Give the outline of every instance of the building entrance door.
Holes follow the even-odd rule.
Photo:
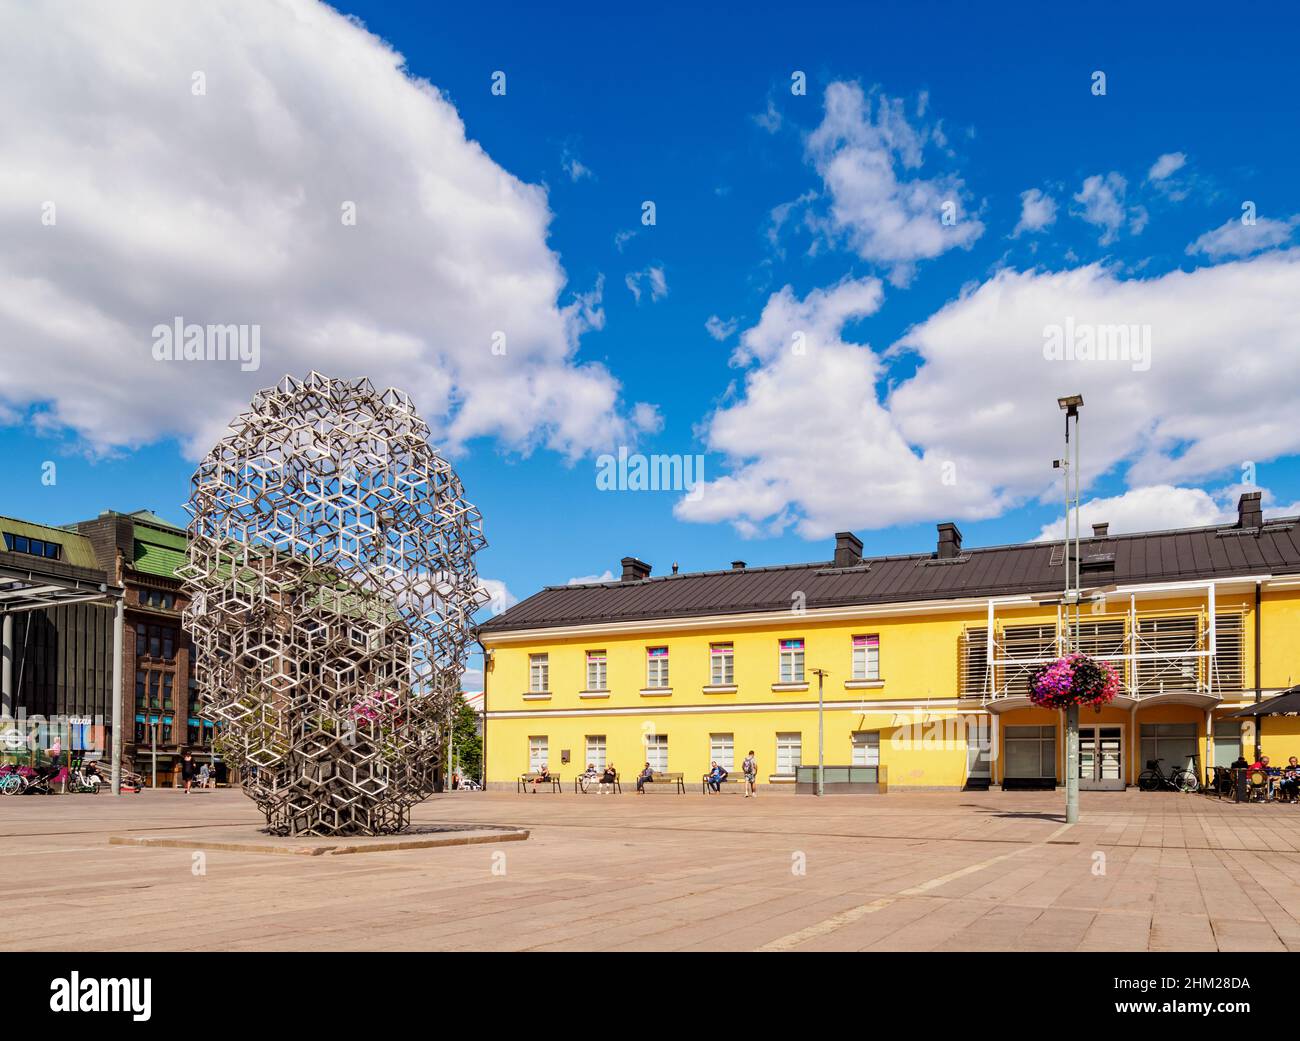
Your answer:
[[[1124,790],[1125,784],[1123,769],[1123,726],[1098,726],[1080,725],[1080,790]]]

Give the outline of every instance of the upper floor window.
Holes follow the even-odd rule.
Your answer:
[[[665,688],[669,686],[669,666],[668,649],[665,645],[660,647],[651,647],[647,649],[647,688]]]
[[[713,643],[710,647],[711,670],[710,679],[712,685],[734,685],[734,647],[732,643]]]
[[[586,689],[590,691],[600,691],[607,690],[607,659],[605,650],[598,650],[594,651],[588,651],[586,656],[587,668]]]
[[[139,595],[140,603],[145,606],[166,610],[173,610],[175,606],[175,593],[152,589],[141,589]]]
[[[530,654],[530,692],[549,692],[549,661],[548,654]]]
[[[799,683],[804,681],[804,639],[781,639],[779,643],[780,683]]]
[[[7,532],[3,535],[6,551],[23,553],[50,559],[59,559],[61,555],[61,544],[47,540],[39,539]]]
[[[879,680],[879,637],[875,635],[860,635],[853,637],[852,660],[852,680]]]

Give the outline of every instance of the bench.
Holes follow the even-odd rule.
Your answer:
[[[562,788],[560,775],[552,772],[545,780],[541,781],[538,788],[530,787],[538,776],[536,773],[523,773],[517,779],[517,794],[523,791],[535,791],[539,788],[544,790],[544,786],[549,785],[552,792],[562,792]]]
[[[1055,790],[1057,786],[1057,781],[1055,777],[1004,777],[1002,783],[1002,791],[1011,791]]]
[[[684,775],[679,772],[666,772],[652,771],[652,779],[642,791],[669,785],[674,786],[675,793],[685,794]]]
[[[600,776],[588,780],[585,792],[582,783],[585,775],[578,775],[574,780],[574,793],[579,794],[588,794],[594,792],[602,791]],[[621,774],[616,770],[612,786],[614,794],[621,794]]]
[[[720,784],[720,789],[718,793],[722,791],[729,790],[733,785],[736,790],[743,790],[745,782],[743,773],[737,774],[732,771],[728,771],[728,776]],[[702,793],[707,794],[714,793],[709,783],[709,774],[705,773],[702,777]]]

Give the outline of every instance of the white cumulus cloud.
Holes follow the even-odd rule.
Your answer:
[[[1130,488],[1213,479],[1249,460],[1261,462],[1300,451],[1300,428],[1293,422],[1294,402],[1300,399],[1300,370],[1277,359],[1300,357],[1300,252],[1293,251],[1146,279],[1123,279],[1100,265],[1055,272],[1004,270],[952,301],[908,332],[889,352],[916,352],[915,374],[888,388],[882,351],[842,339],[844,322],[871,315],[880,306],[881,290],[875,280],[849,281],[798,299],[788,287],[770,298],[757,325],[743,333],[733,361],[748,368],[742,397],[709,415],[704,428],[707,447],[725,461],[725,473],[706,483],[697,501],[680,501],[674,509],[682,520],[731,521],[743,535],[796,529],[811,538],[846,528],[872,529],[908,522],[991,517],[1027,500],[1055,501],[1060,485],[1050,462],[1063,451],[1058,396],[1083,393],[1084,490],[1104,474],[1118,474]],[[1137,360],[1048,360],[1046,331],[1067,326],[1076,333],[1123,329],[1150,344],[1148,369]]]
[[[1012,233],[1012,237],[1017,237],[1023,233],[1032,233],[1044,229],[1055,221],[1057,210],[1057,203],[1052,197],[1037,189],[1029,189],[1021,194],[1021,215],[1017,224]]]
[[[843,238],[858,255],[886,270],[892,283],[907,284],[917,263],[956,248],[968,248],[983,234],[984,224],[965,212],[966,188],[961,178],[951,172],[921,177],[927,143],[937,143],[936,130],[913,126],[907,118],[903,100],[866,92],[855,82],[834,82],[826,90],[823,121],[806,140],[806,154],[823,181],[830,200],[829,214],[811,221],[833,239]]]
[[[1204,255],[1214,259],[1245,256],[1283,246],[1289,242],[1300,217],[1293,217],[1285,221],[1259,217],[1253,224],[1244,224],[1240,218],[1233,217],[1219,227],[1203,234],[1185,248],[1188,255]]]
[[[545,191],[506,172],[470,137],[456,110],[434,85],[410,76],[400,55],[358,23],[313,0],[234,0],[198,5],[139,0],[128,5],[9,4],[0,13],[0,118],[4,175],[0,182],[0,340],[23,348],[0,354],[0,409],[40,409],[40,423],[73,429],[99,451],[177,436],[191,453],[201,453],[257,388],[311,369],[403,387],[450,448],[484,435],[525,451],[541,444],[573,456],[626,436],[617,383],[605,368],[578,359],[579,337],[603,322],[598,290],[570,298],[559,258],[546,244],[551,215]],[[260,328],[261,371],[221,362],[156,362],[151,355],[152,328],[177,316],[196,324],[244,324]],[[41,222],[46,202],[54,204],[54,224]],[[506,352],[492,350],[503,333]]]

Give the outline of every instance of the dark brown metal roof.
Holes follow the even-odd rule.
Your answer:
[[[1053,553],[1063,559],[1061,542],[1035,543],[962,550],[958,558],[940,561],[934,553],[866,558],[858,566],[836,569],[828,562],[668,575],[641,580],[547,587],[479,627],[483,635],[525,629],[789,609],[801,593],[806,609],[1049,592],[1064,586],[1063,563],[1051,564]],[[1193,580],[1260,574],[1300,573],[1300,528],[1295,517],[1268,521],[1261,528],[1211,527],[1082,539],[1083,586]]]

